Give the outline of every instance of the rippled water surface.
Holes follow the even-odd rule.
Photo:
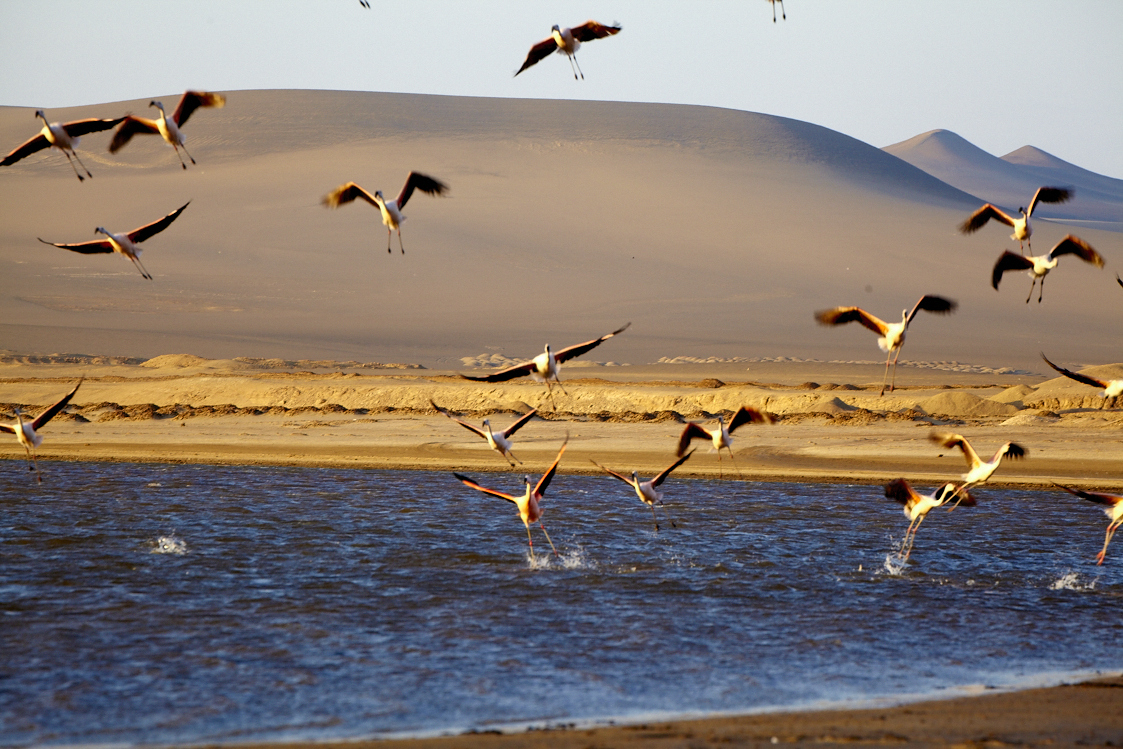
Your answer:
[[[615,718],[649,714],[747,710],[930,692],[957,685],[1018,683],[1044,675],[1123,669],[1123,540],[1110,549],[1105,567],[1094,565],[1108,519],[1094,506],[1057,493],[979,490],[980,507],[933,512],[921,529],[909,564],[895,564],[893,553],[908,521],[877,487],[750,483],[671,479],[663,486],[679,528],[654,532],[650,513],[624,485],[610,478],[559,475],[549,489],[544,520],[562,557],[555,559],[536,525],[534,558],[513,505],[464,488],[449,473],[161,465],[45,463],[41,489],[15,460],[0,463],[0,744],[153,743],[339,738]],[[521,485],[515,474],[487,474],[480,483],[514,492]]]

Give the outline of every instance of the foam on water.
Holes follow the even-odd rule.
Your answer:
[[[166,554],[183,555],[187,553],[187,544],[181,539],[173,535],[160,536],[150,542],[152,554]]]
[[[1071,571],[1064,574],[1048,586],[1052,590],[1087,591],[1095,591],[1097,579],[1082,583],[1079,573]]]

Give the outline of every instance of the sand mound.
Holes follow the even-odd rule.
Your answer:
[[[847,404],[837,397],[830,397],[823,395],[787,395],[768,398],[764,410],[779,415],[821,413],[833,415],[845,414],[857,410],[856,407]]]
[[[990,400],[1013,405],[1017,407],[1020,406],[1026,396],[1035,392],[1035,388],[1023,384],[1009,388],[998,394],[988,399]]]
[[[1045,415],[1050,412],[1041,413],[1033,412],[1020,413],[1002,422],[1002,426],[1046,426],[1054,424],[1059,420],[1057,416],[1053,415]]]
[[[1014,406],[980,398],[975,395],[964,392],[945,392],[922,401],[919,405],[929,414],[962,417],[975,417],[998,416],[1016,413],[1018,409]]]
[[[144,362],[140,366],[152,368],[182,368],[198,366],[208,363],[210,360],[198,356],[187,354],[174,355],[170,354],[155,357]]]

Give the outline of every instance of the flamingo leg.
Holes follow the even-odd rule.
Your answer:
[[[740,478],[745,479],[739,468],[739,466],[736,462],[734,456],[732,452],[731,447],[726,446],[727,451],[729,452],[731,461],[733,464]]]
[[[786,12],[784,9],[783,0],[779,0],[781,8],[782,16],[783,20],[786,20]]]
[[[60,149],[68,160],[68,162],[71,166],[80,182],[84,181],[84,177],[79,173],[69,152],[64,149]],[[88,175],[92,177],[92,174]],[[83,168],[85,169],[84,163]],[[87,173],[89,173],[87,168]],[[75,157],[77,156],[75,153]]]
[[[1108,546],[1115,532],[1123,521],[1120,523],[1109,524],[1105,537],[1105,542],[1103,548],[1097,556],[1097,562],[1101,565],[1103,564]]]
[[[138,257],[130,257],[130,258],[141,273],[143,277],[149,280],[153,280],[151,275],[149,274],[140,261]]]
[[[399,238],[399,243],[400,249],[402,254],[404,254],[404,247],[402,243],[401,231],[399,226],[397,230]]]
[[[893,392],[895,388],[895,375],[897,364],[901,350],[904,346],[899,346],[897,350],[896,354],[893,359],[892,372],[892,378],[890,382],[889,391]]]
[[[191,155],[187,150],[185,146],[180,146],[187,155],[193,165],[197,163]],[[186,169],[186,165],[184,165],[184,169]],[[182,158],[181,161],[182,164]]]
[[[392,229],[388,226],[387,230],[388,234],[388,243],[387,252],[390,253],[392,252],[391,247],[392,233]]]
[[[659,506],[663,508],[664,512],[666,515],[673,528],[677,528],[677,524],[667,509],[664,503],[660,499]]]
[[[886,385],[888,380],[888,376],[890,361],[892,357],[892,350],[887,355],[885,370],[883,377],[883,381],[879,397],[884,395]]]
[[[526,528],[528,537],[528,542],[531,556],[533,556],[533,543],[529,526],[529,524],[526,524]]]
[[[1037,283],[1037,278],[1036,275],[1033,279],[1031,286],[1031,289],[1027,297],[1026,302],[1028,304],[1032,297],[1032,292]]]
[[[92,174],[81,160],[77,153],[73,151],[73,157],[78,163],[86,173],[88,177],[92,178]],[[82,178],[79,174],[80,181]]]
[[[37,473],[38,483],[42,483],[41,473],[38,468],[37,461],[37,457],[26,444],[24,449],[27,453],[29,463],[28,468],[29,470],[33,470]],[[1106,550],[1106,543],[1105,548]]]
[[[517,464],[512,461],[516,461],[520,464],[523,462],[515,457],[512,452],[508,450],[504,455],[508,460],[512,467],[513,467]]]
[[[651,503],[649,506],[651,510],[655,527],[656,533],[660,530],[658,521],[657,516],[655,512],[654,503]]]
[[[580,68],[579,63],[576,59],[575,52],[572,56],[572,60],[574,64],[576,64],[577,71],[580,72],[581,80],[585,80],[584,79],[583,73]],[[575,78],[576,80],[576,75]]]
[[[560,555],[557,551],[550,538],[545,528],[543,522],[539,521],[540,526],[544,533],[554,552],[556,557],[560,557]],[[528,537],[529,535],[529,527],[528,529]]]
[[[1043,275],[1040,281],[1039,292],[1039,297],[1038,302],[1041,303],[1041,299],[1043,292],[1044,281],[1044,277]]]

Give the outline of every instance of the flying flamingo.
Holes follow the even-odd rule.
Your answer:
[[[69,244],[48,242],[39,237],[39,241],[57,247],[84,254],[121,253],[130,259],[146,279],[153,280],[141,263],[139,257],[143,250],[137,245],[166,229],[183,211],[191,201],[164,217],[147,225],[139,227],[127,233],[112,233],[100,226],[95,229],[95,233],[104,234],[108,239]]]
[[[153,99],[148,106],[159,108],[160,115],[158,119],[150,119],[131,116],[126,117],[114,135],[109,147],[110,153],[115,153],[130,141],[135,134],[158,134],[170,145],[174,148],[183,168],[187,168],[178,150],[182,148],[193,164],[197,163],[185,148],[185,137],[181,130],[193,112],[200,107],[225,107],[225,97],[219,94],[199,91],[187,91],[182,96],[171,118],[167,117],[163,104]]]
[[[773,19],[775,24],[776,20],[775,5],[779,2],[781,9],[783,19],[786,20],[786,13],[784,10],[783,0],[768,0],[772,6],[774,17]]]
[[[537,409],[532,410],[518,419],[504,430],[495,432],[490,425],[490,420],[485,418],[483,422],[484,430],[454,417],[447,411],[438,406],[431,400],[432,407],[440,413],[470,431],[487,440],[490,447],[508,460],[509,464],[513,467],[518,461],[521,465],[522,461],[517,459],[511,451],[513,444],[510,440],[511,436],[523,426],[537,413]]]
[[[44,437],[36,432],[42,428],[55,416],[66,407],[82,383],[80,379],[77,385],[66,395],[53,405],[46,409],[31,421],[24,421],[21,409],[15,408],[16,422],[12,424],[0,424],[0,432],[14,434],[18,442],[25,447],[29,462],[29,471],[33,465],[38,477],[38,482],[42,484],[42,478],[37,465],[37,458],[34,452],[41,444]]]
[[[757,423],[772,424],[774,420],[771,415],[743,405],[733,416],[727,427],[722,416],[718,414],[717,421],[717,428],[709,430],[694,422],[688,422],[680,436],[676,452],[677,456],[682,457],[693,439],[710,439],[719,457],[719,477],[724,478],[721,469],[721,449],[724,448],[729,452],[731,460],[736,465],[731,447],[732,441],[731,434],[742,425],[748,423]]]
[[[562,455],[565,451],[568,440],[568,434],[553,464],[532,489],[529,476],[524,476],[525,494],[518,496],[483,487],[468,477],[454,472],[455,477],[467,486],[476,490],[511,502],[517,506],[520,518],[526,527],[530,552],[533,556],[533,543],[530,531],[530,523],[538,522],[556,556],[560,556],[553,544],[541,520],[542,514],[540,503],[557,470]]]
[[[1086,375],[1076,373],[1053,364],[1042,352],[1041,356],[1049,366],[1061,374],[1068,378],[1084,384],[1103,389],[1102,395],[1105,399],[1104,404],[1106,407],[1107,398],[1117,397],[1123,393],[1123,379],[1103,380]]]
[[[998,468],[1003,457],[1007,455],[1012,459],[1020,459],[1027,455],[1026,449],[1014,442],[1007,442],[1000,447],[990,461],[985,462],[981,460],[965,437],[958,434],[943,432],[934,432],[929,435],[929,439],[945,448],[960,448],[965,456],[968,466],[968,471],[960,477],[964,483],[957,491],[962,500],[968,489],[986,482]]]
[[[932,494],[920,494],[911,487],[905,479],[898,478],[885,485],[884,490],[885,496],[903,505],[903,512],[910,522],[901,546],[904,561],[909,558],[917,530],[930,511],[954,499],[958,491],[955,484],[949,482]],[[968,493],[960,501],[965,506],[976,506],[976,500]]]
[[[337,188],[321,200],[326,207],[337,208],[358,198],[363,199],[380,210],[382,222],[388,229],[388,253],[391,252],[392,231],[398,231],[400,250],[404,254],[401,236],[401,224],[406,218],[401,212],[416,188],[429,195],[443,195],[448,189],[447,185],[431,177],[411,170],[405,183],[396,199],[389,201],[385,200],[381,191],[376,191],[373,195],[354,182],[349,182]]]
[[[654,507],[657,503],[661,508],[662,506],[673,528],[677,526],[662,502],[663,494],[658,488],[674,470],[688,460],[696,450],[692,450],[649,481],[640,482],[636,471],[632,472],[631,478],[626,477],[607,468],[594,461],[589,460],[600,469],[633,487],[639,500],[649,506],[652,512],[656,532],[660,530]]]
[[[75,159],[88,176],[92,178],[92,174],[80,160],[75,150],[79,142],[79,137],[88,133],[104,131],[113,128],[125,118],[107,119],[92,118],[63,123],[49,123],[43,110],[37,110],[34,116],[43,120],[44,124],[39,134],[17,147],[0,161],[0,166],[11,165],[32,154],[49,147],[57,148],[66,156],[80,182],[85,180],[74,164]]]
[[[625,331],[631,325],[630,321],[624,326],[599,338],[553,352],[549,344],[545,345],[544,353],[540,354],[533,359],[485,376],[476,377],[460,374],[461,378],[473,381],[494,383],[507,381],[529,375],[536,381],[544,382],[552,402],[552,382],[557,384],[564,394],[568,395],[559,378],[560,366],[563,362],[587,353],[608,339]]]
[[[919,310],[943,314],[951,313],[957,306],[956,302],[935,295],[924,295],[911,310],[902,310],[902,321],[898,323],[888,323],[858,307],[839,307],[814,313],[816,320],[823,325],[839,325],[856,321],[879,335],[878,346],[887,353],[886,368],[880,395],[884,395],[886,382],[889,377],[890,357],[893,364],[893,379],[889,386],[890,393],[894,390],[897,360],[904,342],[907,328]]]
[[[1103,564],[1108,546],[1114,533],[1123,523],[1123,496],[1088,492],[1053,483],[1054,485],[1076,496],[1101,505],[1105,506],[1104,512],[1110,519],[1109,525],[1107,529],[1103,548],[1096,556],[1098,565]]]
[[[1040,279],[1039,304],[1043,293],[1044,277],[1059,264],[1058,257],[1067,254],[1075,254],[1081,259],[1098,267],[1102,268],[1104,264],[1103,258],[1085,241],[1071,234],[1064,237],[1047,255],[1037,256],[1018,255],[1005,250],[994,266],[992,274],[992,287],[997,290],[1005,270],[1029,270],[1033,281],[1026,303],[1030,301],[1034,287]]]
[[[1031,247],[1032,228],[1030,218],[1038,202],[1047,203],[1062,203],[1068,201],[1073,195],[1073,190],[1066,188],[1042,186],[1037,190],[1027,209],[1019,207],[1020,218],[1014,218],[989,203],[985,204],[969,217],[959,228],[960,232],[966,234],[975,232],[987,223],[992,218],[1013,228],[1011,239],[1016,239],[1024,253],[1023,241]]]
[[[515,76],[544,59],[554,52],[567,55],[576,81],[579,73],[582,80],[584,77],[576,60],[576,53],[582,43],[617,34],[621,29],[620,25],[606,26],[590,19],[582,25],[570,28],[561,28],[555,24],[552,28],[551,36],[533,45],[520,69],[516,72]]]

